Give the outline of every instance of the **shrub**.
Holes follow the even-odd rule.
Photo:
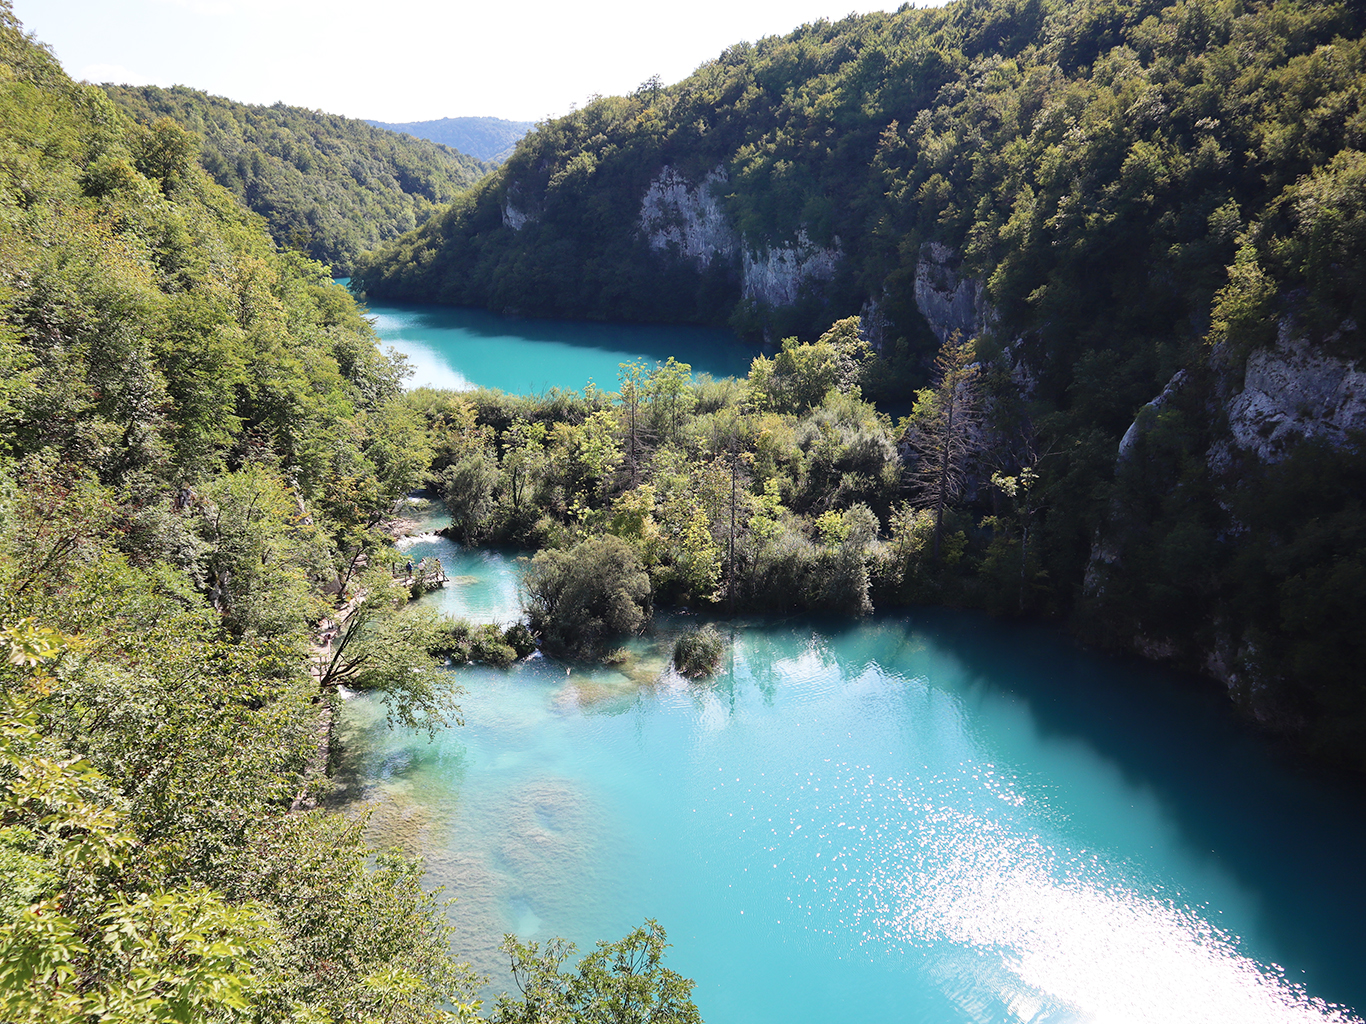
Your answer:
[[[463,664],[471,660],[472,636],[473,628],[467,620],[450,620],[428,650],[433,657],[449,659],[453,664]]]
[[[530,627],[541,634],[545,648],[552,654],[584,659],[599,657],[613,639],[641,632],[650,619],[652,598],[649,580],[635,546],[617,536],[608,535],[590,538],[569,549],[540,551],[532,560],[524,581]]]
[[[715,627],[709,624],[700,628],[687,631],[678,638],[674,646],[673,661],[676,670],[683,676],[693,679],[714,674],[720,665],[723,648],[723,639]]]
[[[535,651],[537,646],[537,640],[535,635],[525,623],[515,623],[507,628],[503,636],[504,642],[516,652],[518,658],[526,657]]]
[[[486,624],[476,628],[471,637],[470,660],[498,667],[506,667],[514,663],[518,657],[516,650],[504,641],[503,631],[495,624]]]

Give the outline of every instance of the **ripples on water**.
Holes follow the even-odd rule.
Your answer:
[[[846,1020],[1131,1024],[1347,1022],[1359,1019],[1310,995],[1264,955],[1294,944],[1265,922],[1276,889],[1235,875],[1149,786],[1116,770],[1104,751],[1051,736],[1007,682],[981,678],[938,641],[897,619],[832,632],[778,627],[736,633],[728,668],[714,683],[698,686],[652,668],[657,683],[641,687],[619,673],[573,670],[541,658],[508,672],[465,670],[467,726],[437,739],[386,732],[364,700],[352,703],[345,737],[370,796],[379,799],[378,829],[428,856],[429,878],[456,896],[457,950],[506,985],[495,944],[504,930],[532,939],[564,934],[585,946],[656,915],[671,933],[671,966],[698,980],[697,1001],[711,1024]],[[487,583],[446,592],[447,607],[486,621],[509,621],[516,614],[513,570],[497,556],[459,551],[431,539],[416,542],[447,560],[450,575],[483,575]],[[1344,899],[1360,901],[1349,849],[1342,856]],[[1315,973],[1313,950],[1293,968]],[[641,664],[663,664],[647,649]]]
[[[1130,1022],[1273,1024],[1357,1020],[1349,1013],[1329,1006],[1238,951],[1236,938],[1212,926],[1200,913],[1116,875],[1097,855],[1048,843],[1024,821],[1011,823],[960,809],[990,791],[990,771],[959,781],[879,779],[857,766],[837,765],[835,779],[823,779],[836,802],[820,801],[817,785],[803,784],[785,798],[793,810],[788,837],[768,848],[776,869],[802,844],[821,866],[817,873],[791,874],[794,913],[829,935],[851,934],[864,949],[877,953],[926,951],[924,974],[942,985],[968,1020]],[[1024,804],[1001,779],[1007,806]],[[826,813],[812,817],[813,804]]]

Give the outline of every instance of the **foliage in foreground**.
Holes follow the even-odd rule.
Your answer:
[[[522,998],[505,995],[499,999],[489,1019],[495,1024],[699,1024],[702,1020],[690,996],[694,984],[662,964],[667,945],[665,931],[653,920],[649,920],[616,943],[599,942],[597,949],[582,960],[574,973],[562,971],[562,964],[574,953],[574,945],[555,938],[542,946],[534,942],[524,944],[509,934],[501,947],[511,957],[513,976]]]
[[[398,559],[380,526],[430,462],[423,425],[399,399],[402,368],[383,356],[353,301],[304,256],[276,252],[258,221],[196,166],[196,140],[168,120],[135,125],[100,90],[71,82],[48,51],[24,36],[6,0],[0,0],[0,502],[0,1019],[17,1024],[228,1021],[433,1024],[477,1020],[476,977],[453,958],[441,900],[423,889],[421,864],[364,842],[364,821],[297,808],[319,794],[318,730],[340,685],[379,691],[395,721],[431,729],[458,715],[453,689],[430,655],[443,629],[428,617],[395,614],[408,589],[380,566]],[[331,648],[313,648],[318,626],[341,613],[350,610]],[[498,637],[508,651],[527,647],[525,628]]]
[[[449,1020],[443,1006],[469,1003],[470,971],[452,960],[440,903],[421,888],[419,865],[364,843],[361,822],[288,809],[314,786],[319,717],[333,697],[307,669],[315,623],[361,587],[367,564],[389,552],[378,523],[419,478],[427,459],[420,428],[396,402],[403,370],[384,357],[351,298],[302,255],[276,252],[257,220],[195,165],[196,140],[169,121],[135,125],[98,89],[72,83],[49,52],[24,36],[7,3],[0,0],[0,426],[0,1019],[17,1022]],[[382,648],[356,671],[390,670],[372,680],[415,720],[451,712],[450,695],[420,672],[392,672],[412,652],[379,633],[392,618],[377,597],[356,644]]]

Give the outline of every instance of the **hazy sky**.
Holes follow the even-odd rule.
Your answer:
[[[78,79],[164,85],[183,84],[249,103],[283,102],[350,116],[397,122],[483,114],[527,121],[564,113],[594,94],[627,93],[655,73],[667,82],[677,81],[734,42],[785,33],[805,22],[900,6],[900,0],[693,0],[683,3],[541,0],[471,3],[428,0],[12,0],[15,13],[40,40],[51,45],[69,73]]]

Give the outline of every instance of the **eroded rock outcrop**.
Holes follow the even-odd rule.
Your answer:
[[[668,165],[648,185],[641,201],[639,228],[654,251],[669,252],[705,271],[717,262],[733,262],[738,258],[743,297],[775,308],[796,304],[804,285],[832,280],[842,255],[838,241],[826,248],[811,241],[803,228],[794,241],[786,245],[753,247],[730,225],[719,197],[729,178],[720,165],[696,184]]]
[[[1134,509],[1116,497],[1095,536],[1085,576],[1083,616],[1089,612],[1107,622],[1110,635],[1128,636],[1131,649],[1147,657],[1197,667],[1224,684],[1232,698],[1262,724],[1293,733],[1308,728],[1313,715],[1305,711],[1303,682],[1286,676],[1283,653],[1268,655],[1263,645],[1268,635],[1239,617],[1237,595],[1217,592],[1212,575],[1176,576],[1183,588],[1210,586],[1203,620],[1153,627],[1146,617],[1156,614],[1152,606],[1135,614],[1132,594],[1112,602],[1112,583],[1134,591],[1132,574],[1152,571],[1129,566],[1133,552],[1177,558],[1212,524],[1205,543],[1229,551],[1252,533],[1235,512],[1262,477],[1255,466],[1281,463],[1305,440],[1320,440],[1340,449],[1350,446],[1353,434],[1366,430],[1366,373],[1353,360],[1334,354],[1343,333],[1357,328],[1348,321],[1339,334],[1315,343],[1288,318],[1281,323],[1275,343],[1248,355],[1240,378],[1226,351],[1214,349],[1208,365],[1179,371],[1156,398],[1142,407],[1117,448],[1115,465],[1117,481],[1129,480],[1128,502],[1135,500],[1135,480],[1150,490],[1168,488],[1186,504],[1212,500],[1219,508],[1184,521],[1185,535],[1169,547],[1163,532],[1181,517],[1150,521],[1158,506]],[[1145,443],[1166,407],[1179,407],[1185,417],[1184,436],[1213,435],[1205,459],[1212,476],[1201,486],[1183,481],[1177,467],[1169,464],[1171,447],[1145,450]],[[1211,547],[1208,564],[1217,564],[1216,551]]]
[[[1157,414],[1177,396],[1190,378],[1188,373],[1185,369],[1177,371],[1160,394],[1141,408],[1120,442],[1117,455],[1117,465],[1121,465],[1132,457],[1134,450],[1145,431],[1150,428]]]
[[[1318,437],[1338,447],[1346,443],[1349,432],[1366,430],[1366,373],[1353,361],[1333,357],[1294,333],[1293,324],[1282,323],[1275,346],[1253,352],[1247,359],[1242,388],[1226,403],[1229,437],[1213,446],[1208,460],[1217,473],[1228,466],[1234,448],[1249,452],[1265,463],[1279,462],[1295,442]],[[1355,330],[1354,323],[1343,326]]]
[[[536,218],[532,212],[518,205],[521,198],[519,186],[515,182],[509,186],[501,208],[503,224],[515,231],[521,230],[528,222],[534,222]]]
[[[652,249],[659,251],[673,251],[680,258],[692,263],[701,271],[717,260],[732,261],[740,249],[740,238],[728,222],[717,194],[729,181],[724,167],[719,166],[695,184],[669,166],[665,167],[651,182],[641,200],[640,227]]]
[[[931,242],[922,246],[917,264],[914,291],[917,306],[932,331],[941,343],[956,332],[965,340],[976,337],[995,322],[995,311],[986,300],[982,282],[962,274],[960,256],[956,250],[939,242]]]
[[[1134,529],[1119,499],[1112,499],[1106,521],[1096,532],[1083,581],[1083,595],[1090,602],[1104,601],[1112,573],[1122,571],[1122,555],[1127,531]],[[1141,408],[1120,441],[1116,457],[1116,472],[1121,471],[1134,457],[1141,440],[1154,426],[1158,414],[1178,396],[1189,380],[1189,372],[1183,369],[1174,375],[1160,394]],[[1133,640],[1135,649],[1146,657],[1158,660],[1172,656],[1174,649],[1170,642],[1140,635]]]
[[[776,247],[766,247],[757,253],[744,251],[742,265],[742,293],[745,298],[774,307],[791,306],[797,302],[803,286],[814,281],[829,281],[834,277],[841,255],[837,237],[832,247],[821,247],[812,242],[803,228],[794,243]]]

